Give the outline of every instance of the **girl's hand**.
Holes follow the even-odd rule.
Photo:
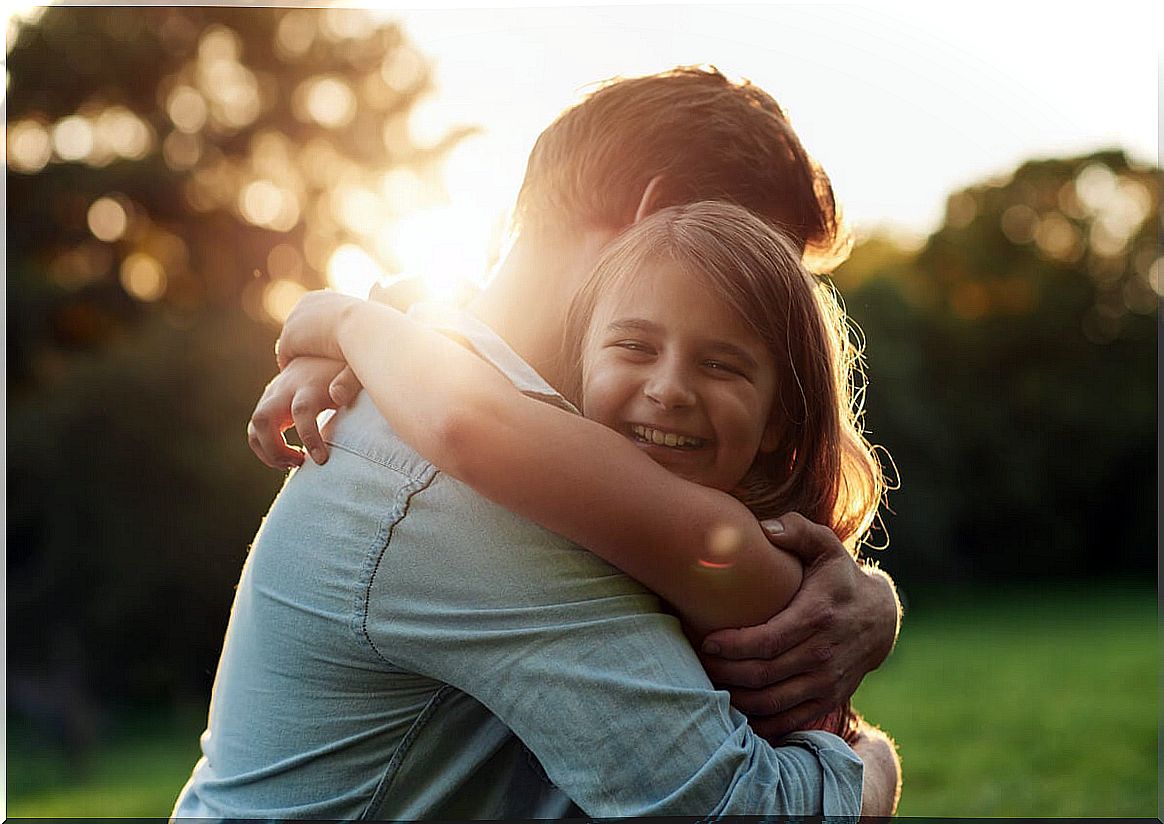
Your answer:
[[[344,356],[338,341],[338,329],[343,318],[363,301],[327,289],[308,293],[298,302],[285,322],[276,347],[276,355],[279,367],[283,370],[295,357],[312,356],[344,361]]]
[[[328,455],[327,446],[320,433],[317,418],[322,411],[344,405],[329,396],[329,388],[352,373],[342,361],[311,357],[299,357],[291,361],[267,386],[259,400],[248,424],[247,430],[249,447],[263,463],[273,468],[286,469],[301,465],[304,460],[303,450],[287,443],[284,433],[294,426],[305,449],[316,464],[326,463]],[[359,392],[359,386],[352,376],[349,380],[349,401]]]

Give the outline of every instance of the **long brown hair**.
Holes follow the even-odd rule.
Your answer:
[[[874,519],[885,487],[881,467],[861,429],[861,407],[853,392],[853,379],[860,371],[859,351],[851,339],[847,319],[833,289],[810,274],[801,262],[799,250],[782,231],[745,209],[729,203],[706,201],[662,210],[633,225],[606,248],[568,311],[563,351],[565,373],[572,376],[566,394],[580,403],[582,360],[594,310],[602,294],[619,286],[649,263],[676,265],[696,276],[724,300],[768,347],[777,365],[777,393],[771,415],[781,434],[775,451],[759,454],[733,493],[760,519],[795,511],[816,522],[829,525],[852,550],[865,535]]]

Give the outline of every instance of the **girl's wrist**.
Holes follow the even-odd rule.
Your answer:
[[[359,321],[359,314],[362,309],[369,308],[370,304],[366,301],[355,298],[346,298],[340,306],[335,326],[335,339],[340,349],[346,356],[352,331]]]

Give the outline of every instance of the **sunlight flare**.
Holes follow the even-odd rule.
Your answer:
[[[327,275],[329,283],[335,290],[348,295],[362,298],[367,296],[373,285],[388,278],[388,273],[363,249],[353,244],[343,244],[333,252],[327,264]]]

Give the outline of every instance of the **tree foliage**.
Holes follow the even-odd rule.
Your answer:
[[[886,517],[892,546],[883,561],[905,581],[958,582],[1144,574],[1153,568],[1156,516],[1156,323],[1161,278],[1159,170],[1134,167],[1120,152],[1103,152],[1083,157],[1026,163],[1005,180],[987,182],[950,195],[945,224],[915,253],[896,250],[882,238],[865,243],[836,275],[851,314],[868,339],[868,426],[896,461],[901,485]]]
[[[57,719],[76,717],[66,707],[88,692],[107,700],[163,700],[208,687],[240,565],[281,477],[256,461],[245,444],[245,422],[274,366],[272,350],[279,317],[298,293],[323,286],[331,253],[346,242],[365,248],[391,273],[392,252],[379,240],[381,225],[441,197],[440,158],[468,129],[453,130],[436,142],[420,146],[410,138],[408,115],[430,86],[429,68],[395,25],[354,9],[135,8],[51,7],[19,32],[8,58],[8,561],[9,671],[16,709]]]

